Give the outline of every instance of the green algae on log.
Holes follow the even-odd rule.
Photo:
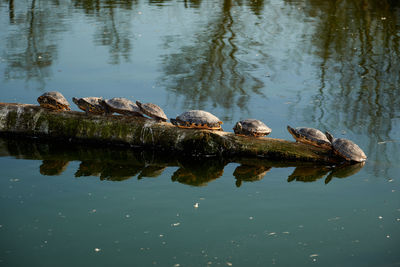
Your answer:
[[[202,156],[215,155],[265,158],[275,160],[304,161],[317,162],[331,164],[340,161],[329,150],[284,140],[265,137],[253,138],[255,137],[238,136],[231,132],[185,129],[179,128],[167,122],[160,122],[142,117],[132,117],[116,115],[87,115],[83,112],[69,111],[52,111],[36,105],[9,103],[0,103],[0,133],[4,135],[15,135],[51,139],[65,140],[71,142],[112,144],[136,147],[149,147],[189,155]]]

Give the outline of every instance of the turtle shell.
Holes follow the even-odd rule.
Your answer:
[[[142,103],[138,101],[136,101],[136,103],[141,111],[143,113],[152,118],[157,119],[155,120],[167,121],[168,118],[167,117],[163,110],[158,105],[151,103]]]
[[[289,126],[287,126],[289,133],[293,136],[296,141],[315,146],[324,148],[331,149],[332,145],[324,133],[317,129],[311,128],[297,128],[295,129]]]
[[[102,104],[106,106],[107,109],[111,112],[113,112],[125,115],[136,116],[142,116],[142,113],[138,106],[133,102],[125,98],[117,98],[119,97],[115,98],[103,100]]]
[[[333,135],[326,131],[326,135],[328,139],[332,142],[332,147],[335,153],[349,161],[359,162],[363,162],[366,161],[367,157],[362,149],[356,144],[350,140],[342,138],[334,138]]]
[[[108,113],[108,112],[107,108],[103,105],[102,106],[103,98],[99,97],[93,97],[77,98],[73,97],[72,99],[73,101],[79,108],[87,113],[95,114],[100,115]]]
[[[235,134],[242,135],[259,136],[263,136],[268,135],[272,131],[269,127],[259,120],[253,119],[245,119],[247,120],[242,120],[236,123],[233,129],[235,133]]]
[[[60,92],[54,91],[50,92],[47,92],[38,97],[37,101],[42,107],[54,110],[62,111],[65,110],[70,110],[70,105],[63,95]]]
[[[201,110],[191,110],[186,112],[185,112],[180,115],[175,118],[177,119],[171,119],[171,123],[179,127],[184,128],[194,128],[214,130],[222,130],[221,125],[222,123],[219,118],[209,112]]]

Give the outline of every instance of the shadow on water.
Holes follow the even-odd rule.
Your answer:
[[[204,158],[191,158],[168,154],[161,154],[157,151],[132,149],[117,147],[106,147],[101,149],[97,147],[72,144],[44,142],[35,140],[0,138],[0,157],[10,156],[19,159],[30,159],[43,161],[38,170],[43,176],[60,176],[67,168],[70,161],[80,161],[79,167],[74,174],[75,178],[97,177],[101,180],[114,181],[122,181],[137,177],[138,180],[160,177],[166,169],[170,167],[178,168],[171,176],[171,181],[193,186],[205,186],[223,175],[225,167],[230,163],[239,163],[232,175],[236,179],[235,183],[238,188],[244,182],[256,182],[262,180],[272,168],[281,168],[296,167],[294,171],[288,178],[288,182],[296,181],[311,182],[318,180],[329,173],[325,181],[326,184],[335,177],[340,178],[350,177],[359,171],[364,164],[333,166],[316,165],[309,163],[287,162],[274,162],[261,159],[208,157]]]

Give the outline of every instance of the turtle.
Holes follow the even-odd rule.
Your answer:
[[[358,162],[362,162],[366,161],[367,157],[362,149],[356,144],[350,140],[342,138],[334,138],[332,134],[327,131],[325,132],[326,136],[332,144],[332,148],[335,154],[336,154],[342,157],[348,161]]]
[[[287,128],[289,132],[294,138],[297,142],[300,142],[318,147],[326,148],[327,149],[331,149],[332,145],[330,141],[326,136],[324,133],[317,129],[311,128],[305,128],[300,127],[295,129],[289,126],[287,126]]]
[[[42,107],[53,110],[60,111],[67,111],[71,110],[70,105],[63,95],[60,92],[54,91],[50,92],[46,92],[37,98],[37,100],[41,107]]]
[[[105,106],[108,111],[131,116],[143,116],[142,112],[141,111],[137,105],[133,102],[125,98],[123,98],[115,97],[115,98],[103,100],[101,103]]]
[[[75,104],[82,110],[86,112],[88,115],[88,113],[100,115],[107,114],[109,113],[108,109],[103,105],[102,104],[103,98],[99,97],[91,97],[79,98],[73,97],[72,99]]]
[[[265,136],[271,133],[272,130],[269,127],[259,120],[253,119],[245,119],[247,120],[242,120],[236,123],[233,129],[236,135],[246,135],[258,137],[261,136]]]
[[[221,126],[222,122],[219,118],[212,114],[206,111],[200,110],[191,110],[185,112],[178,116],[174,119],[170,119],[171,123],[176,126],[182,128],[195,128],[199,129],[218,130],[222,130]]]
[[[151,103],[142,103],[138,101],[136,101],[137,106],[138,106],[141,111],[141,112],[150,117],[156,119],[154,120],[163,121],[167,121],[168,119],[166,115],[162,109],[158,105]]]

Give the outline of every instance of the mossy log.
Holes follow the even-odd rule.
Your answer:
[[[116,115],[101,116],[97,115],[87,115],[83,112],[69,111],[58,112],[49,110],[36,105],[9,103],[0,103],[0,134],[5,135],[15,135],[40,138],[61,140],[71,142],[110,144],[134,147],[153,148],[165,151],[169,151],[192,156],[214,156],[267,158],[272,160],[317,162],[327,164],[333,164],[339,161],[329,150],[289,141],[264,137],[258,138],[242,136],[238,136],[230,132],[187,129],[179,128],[167,122],[159,122],[141,117],[131,117]]]

